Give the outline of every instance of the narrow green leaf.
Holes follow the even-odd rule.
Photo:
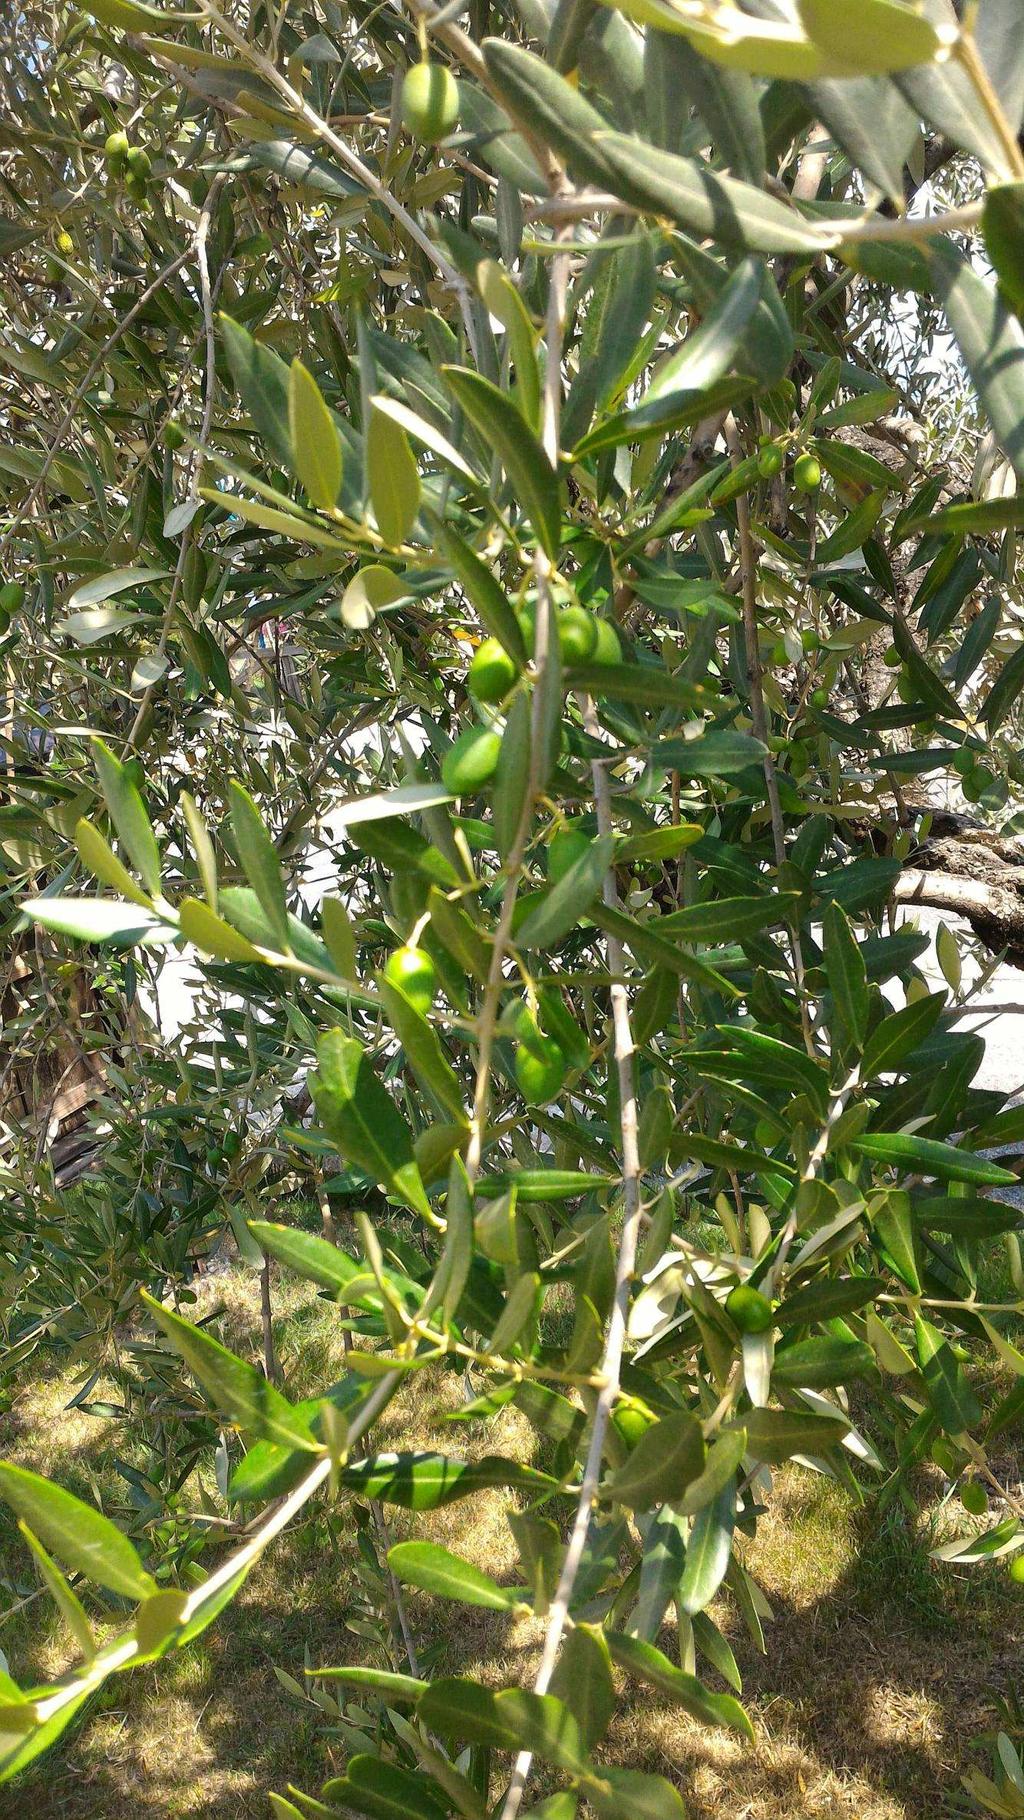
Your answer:
[[[675,1505],[705,1466],[705,1446],[699,1422],[686,1410],[659,1420],[645,1431],[622,1466],[614,1473],[607,1487],[607,1496],[633,1509],[648,1509],[664,1501]]]
[[[586,913],[600,889],[613,857],[614,838],[611,834],[596,838],[553,886],[548,889],[516,932],[516,944],[526,949],[550,947],[562,939]]]
[[[520,668],[527,662],[527,653],[522,631],[507,596],[489,568],[450,525],[431,519],[431,527],[437,537],[444,554],[477,612],[486,630],[500,642]]]
[[[323,1034],[317,1047],[318,1069],[311,1082],[314,1099],[322,1124],[344,1157],[365,1169],[372,1178],[429,1220],[434,1219],[414,1157],[411,1133],[373,1070],[363,1046],[337,1029]]]
[[[291,948],[284,880],[276,848],[259,811],[249,794],[240,784],[233,780],[228,784],[232,829],[240,860],[275,935],[280,951],[288,955]]]
[[[324,1787],[323,1793],[331,1802],[330,1813],[341,1811],[333,1804],[338,1803],[347,1811],[366,1816],[371,1820],[443,1820],[449,1810],[449,1804],[440,1786],[420,1773],[413,1772],[369,1754],[361,1753],[350,1757],[344,1776],[331,1779]]]
[[[131,1600],[143,1599],[156,1590],[156,1584],[142,1566],[133,1544],[105,1515],[54,1483],[24,1468],[5,1462],[0,1463],[0,1495],[67,1567],[108,1590]]]
[[[211,910],[208,905],[195,899],[185,898],[179,908],[179,926],[183,936],[202,952],[213,955],[217,959],[244,964],[263,963],[263,958],[257,947]]]
[[[564,1703],[577,1722],[585,1746],[591,1750],[604,1736],[615,1712],[615,1694],[608,1643],[601,1625],[577,1623],[564,1642],[551,1683],[551,1692]]]
[[[848,1036],[855,1047],[860,1048],[864,1043],[869,1005],[866,970],[864,959],[848,919],[837,903],[826,906],[822,919],[826,970],[837,1011]]]
[[[82,817],[75,826],[75,841],[82,862],[95,877],[119,892],[131,902],[146,908],[151,908],[152,900],[147,893],[143,892],[92,822]]]
[[[415,523],[420,504],[420,477],[404,429],[390,416],[373,406],[366,436],[366,466],[369,491],[378,528],[387,545],[394,549],[404,544]]]
[[[147,892],[154,897],[160,895],[161,885],[160,855],[150,822],[140,794],[125,768],[115,757],[103,740],[96,738],[93,742],[94,760],[108,811],[123,846],[136,868]]]
[[[915,1317],[916,1351],[935,1417],[947,1434],[957,1435],[968,1431],[980,1422],[982,1415],[981,1406],[948,1342],[937,1328],[917,1313]]]
[[[995,436],[1020,478],[1024,479],[1024,326],[1009,310],[997,290],[974,269],[966,255],[946,239],[935,244],[930,255],[938,295]]]
[[[950,39],[939,33],[924,12],[889,0],[859,0],[855,13],[831,0],[798,0],[799,17],[810,39],[822,50],[832,67],[839,66],[845,75],[868,75],[896,71],[931,62]]]
[[[333,419],[314,377],[296,357],[291,363],[289,383],[289,426],[292,467],[312,503],[321,509],[330,510],[335,506],[342,481],[342,457],[340,441]]]
[[[505,1750],[528,1749],[574,1776],[586,1772],[587,1759],[576,1721],[561,1701],[550,1695],[541,1696],[515,1688],[496,1694],[471,1680],[454,1677],[435,1681],[421,1699],[416,1714],[421,1723],[440,1734]]]
[[[748,1449],[753,1458],[771,1464],[780,1464],[795,1455],[804,1455],[812,1458],[824,1455],[841,1441],[851,1425],[837,1412],[834,1418],[807,1412],[761,1408],[747,1411],[742,1418],[742,1425],[746,1432]]]
[[[522,1607],[524,1589],[499,1586],[491,1577],[464,1559],[438,1544],[421,1541],[413,1541],[394,1545],[388,1552],[388,1564],[399,1581],[440,1597],[493,1610],[514,1611]]]
[[[86,1612],[76,1594],[25,1520],[19,1520],[19,1528],[35,1559],[43,1582],[56,1604],[87,1661],[96,1654],[96,1644]]]
[[[557,559],[561,537],[561,509],[558,477],[538,439],[507,395],[485,378],[467,368],[448,366],[443,370],[451,392],[477,430],[495,450],[548,558]]]
[[[289,369],[284,361],[224,313],[218,319],[233,381],[254,426],[276,460],[291,470],[292,450],[289,417]]]
[[[750,1719],[739,1702],[731,1696],[711,1693],[697,1677],[678,1668],[656,1647],[635,1637],[613,1630],[606,1633],[608,1648],[616,1665],[653,1686],[673,1700],[701,1724],[729,1727],[753,1742],[754,1734]]]
[[[458,1124],[465,1121],[466,1114],[462,1087],[442,1048],[438,1035],[431,1024],[400,989],[381,975],[379,989],[388,1019],[404,1051],[409,1064],[420,1081]]]
[[[21,909],[33,921],[57,934],[91,942],[115,941],[120,945],[129,945],[167,927],[153,912],[109,900],[66,897],[23,899]]]
[[[874,1030],[865,1045],[862,1069],[863,1079],[894,1069],[924,1041],[936,1024],[945,1006],[947,993],[940,991],[912,1001],[904,1007],[884,1017]]]
[[[143,1290],[142,1301],[213,1401],[234,1422],[257,1435],[289,1447],[317,1452],[320,1446],[307,1422],[257,1368],[237,1357],[201,1328],[194,1327]]]
[[[1013,1172],[982,1157],[950,1144],[903,1133],[872,1132],[852,1141],[850,1148],[865,1157],[906,1171],[979,1185],[1014,1186],[1018,1178]]]
[[[735,1516],[736,1494],[734,1485],[730,1480],[717,1495],[697,1513],[687,1545],[684,1569],[677,1596],[678,1609],[688,1615],[703,1610],[713,1598],[725,1575],[730,1559]]]

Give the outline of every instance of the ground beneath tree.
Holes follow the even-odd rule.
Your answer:
[[[770,1511],[746,1557],[775,1610],[765,1658],[755,1653],[728,1598],[713,1610],[736,1649],[757,1742],[705,1730],[632,1683],[606,1748],[610,1758],[666,1774],[681,1788],[692,1820],[935,1820],[970,1763],[976,1734],[994,1719],[994,1695],[1014,1691],[1024,1642],[1024,1594],[1000,1568],[956,1570],[928,1559],[935,1540],[971,1526],[936,1468],[922,1482],[926,1514],[914,1525],[895,1512],[880,1520],[825,1478],[791,1467],[778,1475]],[[202,1640],[154,1668],[112,1680],[67,1742],[0,1797],[3,1820],[267,1820],[267,1792],[293,1783],[310,1791],[342,1766],[347,1748],[314,1706],[289,1694],[275,1670],[301,1681],[305,1664],[366,1660],[351,1521],[343,1509],[332,1537],[321,1518],[285,1538]],[[127,1425],[66,1410],[74,1377],[46,1372],[23,1388],[3,1423],[0,1450],[117,1509],[125,1490],[113,1462],[139,1457]],[[431,1671],[528,1678],[539,1646],[537,1624],[506,1626],[500,1616],[422,1599],[410,1604],[417,1644],[439,1650]],[[496,1450],[536,1459],[536,1437],[515,1411],[469,1433],[442,1420],[462,1399],[461,1376],[423,1373],[385,1418],[382,1445],[447,1447],[473,1453]],[[276,1340],[291,1390],[300,1395],[336,1375],[341,1353],[331,1310],[304,1285],[275,1280]],[[452,1506],[415,1525],[506,1581],[518,1578],[501,1492]],[[69,1660],[68,1639],[38,1599],[0,1627],[0,1643],[19,1676],[52,1676]],[[256,1278],[236,1266],[207,1286],[206,1296],[227,1306],[226,1339],[256,1356],[260,1339]],[[19,1538],[0,1528],[0,1573],[15,1595],[32,1592],[34,1581]],[[1021,1464],[1009,1450],[999,1466],[1009,1484],[1019,1484]],[[407,1533],[408,1519],[395,1513],[391,1539]],[[660,1641],[671,1656],[677,1640],[670,1625]]]

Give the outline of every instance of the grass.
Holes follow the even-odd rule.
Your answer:
[[[928,1559],[935,1536],[963,1526],[960,1509],[945,1510],[939,1472],[925,1480],[926,1516],[915,1526],[898,1511],[879,1519],[830,1480],[791,1467],[781,1473],[746,1560],[774,1607],[766,1658],[756,1654],[729,1599],[713,1612],[737,1651],[756,1744],[704,1730],[636,1685],[628,1686],[607,1747],[609,1758],[667,1774],[682,1788],[691,1820],[932,1820],[970,1762],[971,1740],[991,1721],[996,1694],[1013,1690],[1024,1639],[1024,1593],[998,1568],[957,1570]],[[313,1792],[345,1763],[346,1741],[330,1718],[290,1693],[274,1670],[302,1682],[304,1664],[372,1659],[373,1644],[362,1632],[367,1571],[348,1509],[343,1505],[286,1535],[203,1639],[163,1663],[111,1681],[61,1747],[0,1795],[2,1820],[139,1820],[139,1816],[244,1820],[269,1814],[268,1791],[293,1783]],[[127,1424],[66,1409],[78,1379],[50,1365],[23,1386],[3,1423],[3,1452],[118,1510],[126,1500],[114,1458],[145,1466],[145,1437],[126,1435]],[[436,1671],[524,1681],[536,1658],[540,1626],[507,1623],[495,1614],[413,1598],[408,1605],[415,1638]],[[380,1443],[536,1455],[536,1436],[515,1410],[468,1431],[443,1422],[463,1394],[456,1374],[419,1374],[384,1418]],[[342,1354],[333,1311],[305,1285],[280,1280],[274,1285],[275,1339],[291,1393],[304,1395],[341,1374]],[[414,1525],[504,1579],[517,1574],[503,1493],[494,1491],[449,1507]],[[15,1674],[26,1679],[55,1675],[73,1658],[69,1640],[53,1610],[38,1598],[0,1622],[0,1643]],[[225,1304],[224,1338],[256,1357],[259,1327],[256,1277],[235,1268],[206,1286],[200,1307]],[[5,1521],[0,1531],[0,1571],[13,1603],[36,1584],[20,1540]],[[410,1518],[389,1514],[392,1541],[411,1531]],[[198,1476],[218,1508],[212,1462]],[[671,1655],[676,1639],[668,1626],[661,1644]],[[202,1489],[192,1480],[187,1491],[196,1509]]]

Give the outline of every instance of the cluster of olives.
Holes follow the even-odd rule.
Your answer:
[[[217,1173],[226,1166],[230,1167],[239,1157],[242,1147],[241,1135],[234,1129],[228,1129],[219,1144],[212,1141],[206,1145],[205,1160],[211,1173]]]
[[[601,619],[581,606],[571,604],[556,615],[556,626],[561,658],[565,665],[596,664],[614,664],[621,661],[621,648],[615,628],[608,620]],[[494,705],[503,701],[517,681],[519,672],[515,662],[496,638],[490,637],[482,642],[474,656],[468,675],[469,690],[478,701]],[[536,630],[535,609],[526,609],[517,615],[526,648],[533,655]]]
[[[557,614],[556,623],[561,659],[568,666],[584,664],[618,664],[621,660],[621,646],[614,626],[578,605],[570,605]],[[481,789],[492,779],[497,766],[501,743],[500,735],[491,728],[474,726],[461,733],[442,764],[442,780],[453,795],[469,795]],[[503,702],[519,679],[519,667],[497,638],[487,637],[477,649],[467,674],[470,692],[478,702],[493,705]],[[527,650],[532,655],[535,638],[535,614],[526,609],[517,616]]]
[[[9,582],[0,587],[0,636],[4,636],[10,628],[13,617],[24,605],[25,591],[23,583]]]
[[[820,464],[816,456],[807,450],[797,456],[793,468],[793,483],[799,491],[809,494],[816,492],[820,485],[822,476]],[[774,440],[766,440],[761,445],[757,459],[758,472],[762,478],[769,479],[778,474],[784,465],[785,453],[783,446]]]
[[[117,182],[123,179],[127,194],[140,205],[147,200],[148,182],[152,167],[150,156],[144,147],[132,146],[124,130],[115,130],[108,135],[104,147],[104,156],[110,177]]]
[[[437,145],[455,130],[459,116],[459,99],[457,82],[448,67],[424,59],[405,72],[401,97],[401,113],[403,123],[410,134],[424,144],[431,146]]]

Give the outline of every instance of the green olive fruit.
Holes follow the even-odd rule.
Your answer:
[[[557,615],[557,630],[560,652],[563,662],[568,665],[589,663],[593,659],[598,641],[598,622],[594,615],[581,606],[571,605]]]
[[[821,482],[821,465],[813,454],[805,452],[798,457],[794,465],[793,474],[794,483],[800,491],[810,494],[817,490]]]
[[[1008,1572],[1010,1579],[1017,1584],[1024,1584],[1024,1554],[1019,1553],[1014,1556],[1009,1565]]]
[[[150,175],[152,167],[150,156],[147,150],[143,147],[130,147],[126,154],[126,165],[131,177],[146,178]]]
[[[622,649],[616,628],[608,619],[596,618],[597,632],[597,642],[589,661],[597,665],[616,665],[622,663]]]
[[[983,1515],[987,1512],[989,1503],[988,1496],[983,1486],[977,1480],[969,1480],[960,1487],[960,1500],[965,1510],[970,1514],[977,1516]]]
[[[514,1064],[516,1079],[524,1098],[531,1105],[545,1105],[554,1099],[560,1091],[566,1075],[566,1061],[560,1046],[550,1037],[538,1033],[528,1046],[524,1043],[516,1047]]]
[[[385,965],[384,974],[389,983],[401,990],[421,1015],[426,1015],[432,1004],[437,988],[437,973],[435,965],[429,954],[419,947],[407,944],[391,952]]]
[[[725,1307],[727,1313],[739,1331],[744,1334],[755,1334],[764,1332],[772,1326],[774,1317],[771,1302],[757,1289],[749,1284],[741,1284],[732,1290],[726,1300]]]
[[[632,1401],[620,1402],[616,1404],[612,1417],[612,1421],[619,1436],[629,1450],[635,1446],[642,1436],[653,1424],[655,1418],[647,1411]]]
[[[978,802],[994,782],[994,775],[989,769],[980,765],[976,765],[962,778],[961,787],[964,797],[971,802]]]
[[[812,706],[818,709],[824,709],[828,707],[830,699],[829,691],[823,687],[818,687],[812,690],[809,700]]]
[[[4,637],[9,630],[11,622],[10,615],[2,609],[0,609],[0,637]]]
[[[178,450],[186,443],[186,432],[179,420],[170,415],[165,421],[163,431],[165,445],[172,453]]]
[[[953,770],[962,777],[966,777],[974,768],[976,762],[975,755],[968,748],[962,747],[954,754],[951,762]]]
[[[23,584],[18,582],[9,582],[0,587],[0,607],[7,615],[12,615],[21,609],[24,603],[25,595],[25,589]]]
[[[895,644],[890,644],[884,652],[882,661],[888,667],[894,669],[900,667],[903,660]]]
[[[800,633],[801,644],[804,652],[809,654],[817,650],[820,645],[820,638],[815,628],[803,628]]]
[[[590,837],[578,826],[567,824],[559,829],[553,837],[548,850],[548,878],[553,883],[561,879],[588,848],[590,844]]]
[[[234,1129],[226,1131],[222,1144],[223,1153],[230,1162],[236,1160],[241,1152],[242,1142],[240,1134]]]
[[[104,155],[108,165],[116,175],[123,169],[130,149],[129,141],[126,134],[121,130],[115,130],[108,135],[104,145]]]
[[[460,735],[443,761],[440,774],[446,789],[458,796],[475,793],[491,779],[497,766],[501,743],[500,735],[491,729],[475,726],[467,729]]]
[[[423,60],[409,69],[403,80],[401,96],[401,111],[403,123],[411,134],[426,145],[436,145],[454,131],[459,119],[459,92],[455,78],[446,66]]]
[[[468,687],[479,702],[496,703],[503,700],[515,683],[517,672],[514,662],[497,639],[490,636],[482,642],[473,657],[468,674]]]
[[[765,479],[772,478],[780,472],[784,459],[783,452],[775,443],[769,443],[760,450],[757,459],[758,474]]]
[[[532,656],[535,648],[536,628],[536,607],[531,604],[517,610],[516,617],[528,654]]]
[[[54,244],[57,252],[64,258],[71,258],[75,251],[75,244],[71,235],[65,230],[61,230],[56,236]]]
[[[126,190],[131,199],[138,204],[144,203],[148,196],[148,188],[145,176],[130,174],[126,180]]]

